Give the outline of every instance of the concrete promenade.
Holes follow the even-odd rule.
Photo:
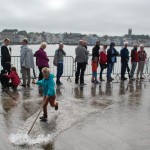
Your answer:
[[[121,82],[111,82],[113,83],[102,82],[101,86],[92,84],[89,77],[86,77],[85,81],[87,85],[83,87],[75,85],[74,82],[68,82],[66,78],[61,81],[64,83],[61,87],[56,86],[57,99],[59,102],[59,110],[56,112],[48,106],[48,122],[44,123],[40,122],[38,119],[31,133],[35,137],[42,133],[51,135],[56,134],[57,136],[53,137],[49,143],[43,146],[44,141],[40,144],[41,146],[35,144],[27,146],[28,143],[20,147],[18,143],[12,144],[9,140],[10,133],[17,133],[19,128],[27,132],[35,118],[41,106],[42,100],[42,90],[34,85],[28,88],[19,87],[17,92],[10,91],[11,96],[2,91],[0,91],[0,96],[1,110],[0,114],[1,124],[1,128],[0,145],[2,149],[13,150],[19,149],[40,150],[116,150],[150,150],[150,83],[148,80],[142,81],[135,81],[131,82],[127,81]],[[11,97],[15,98],[14,101]]]

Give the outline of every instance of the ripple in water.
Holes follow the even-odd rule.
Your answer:
[[[41,121],[37,120],[29,136],[27,133],[31,126],[34,120],[38,113],[38,112],[29,118],[28,119],[22,127],[15,133],[11,134],[9,138],[10,142],[16,145],[29,145],[27,146],[36,145],[41,145],[41,146],[45,145],[54,141],[58,135],[75,124],[81,121],[87,117],[95,113],[100,112],[101,112],[104,107],[96,107],[91,105],[92,102],[83,100],[85,101],[78,103],[77,104],[77,100],[73,98],[69,98],[68,100],[66,97],[65,101],[59,101],[59,110],[57,111],[50,109],[50,107],[48,104],[48,115],[49,113],[48,121],[46,122],[39,122]]]

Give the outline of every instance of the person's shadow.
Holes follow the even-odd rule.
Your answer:
[[[75,87],[74,90],[74,97],[78,99],[84,98],[83,91],[84,91],[84,87]]]
[[[94,97],[96,96],[96,91],[97,85],[95,84],[91,86],[91,96]]]
[[[107,82],[106,85],[105,95],[110,96],[112,95],[112,90],[111,83],[109,82]]]

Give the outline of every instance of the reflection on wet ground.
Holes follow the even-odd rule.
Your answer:
[[[42,88],[34,85],[28,88],[19,87],[18,91],[10,91],[9,95],[4,92],[0,91],[1,102],[0,114],[1,122],[1,131],[0,142],[2,149],[6,149],[11,150],[15,149],[48,150],[54,149],[55,150],[85,149],[87,150],[91,148],[100,150],[111,149],[123,150],[128,149],[138,149],[139,144],[141,149],[146,149],[146,147],[150,146],[150,142],[148,142],[148,134],[150,122],[149,116],[150,110],[149,98],[150,82],[114,82],[110,83],[106,82],[102,82],[101,85],[97,84],[97,85],[91,83],[87,81],[87,86],[82,87],[64,79],[63,81],[64,85],[56,87],[57,100],[59,101],[59,109],[57,112],[48,106],[48,121],[44,123],[37,120],[29,138],[26,134],[41,108],[42,102]],[[131,142],[131,138],[135,141]],[[142,141],[140,144],[140,138]]]

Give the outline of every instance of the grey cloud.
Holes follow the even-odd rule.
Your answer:
[[[6,0],[5,1],[0,0],[1,3],[3,3],[3,7],[0,10],[0,16],[1,20],[0,27],[1,30],[5,28],[17,28],[21,30],[24,29],[30,31],[35,31],[39,32],[43,31],[54,32],[68,32],[95,33],[103,35],[107,34],[114,35],[121,35],[125,34],[130,27],[133,28],[133,33],[135,30],[135,34],[150,34],[149,29],[150,22],[149,19],[150,10],[149,9],[150,1],[146,0],[137,0],[139,1],[133,0],[93,0],[59,0],[64,3],[64,7],[57,9],[53,9],[47,2],[53,0],[31,0],[22,1],[18,0]]]

